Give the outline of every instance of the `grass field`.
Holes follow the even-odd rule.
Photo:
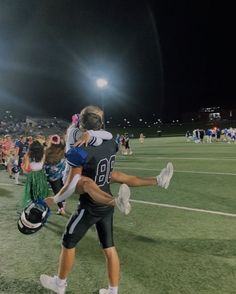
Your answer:
[[[115,240],[121,261],[120,293],[127,294],[190,294],[197,293],[206,294],[210,293],[215,294],[236,293],[236,196],[235,192],[236,168],[236,145],[223,143],[207,144],[186,143],[184,138],[160,138],[156,139],[147,139],[142,146],[138,140],[132,140],[131,145],[134,155],[125,157],[118,154],[116,168],[128,173],[143,176],[157,175],[169,160],[174,164],[175,172],[171,184],[168,190],[155,187],[147,188],[132,188],[132,212],[124,218],[119,212],[115,212],[114,230]],[[16,294],[20,293],[38,294],[51,293],[40,286],[39,277],[41,273],[56,274],[61,237],[67,219],[77,204],[77,196],[73,196],[67,203],[67,216],[61,217],[53,213],[45,227],[37,233],[31,236],[26,236],[19,233],[16,226],[17,217],[16,209],[23,187],[14,185],[13,181],[8,178],[5,171],[0,171],[0,180],[1,215],[0,220],[0,293]],[[78,246],[76,263],[68,281],[68,294],[97,294],[100,287],[106,287],[107,283],[104,259],[98,243],[95,231],[91,229],[86,236]],[[119,187],[114,185],[112,189],[116,193]],[[166,203],[170,206],[161,206]]]

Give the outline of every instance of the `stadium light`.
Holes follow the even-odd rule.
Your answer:
[[[102,89],[106,87],[108,85],[108,81],[106,79],[100,78],[96,80],[96,84],[98,88]]]
[[[99,90],[100,90],[99,93],[100,91],[100,96],[102,107],[104,118],[104,130],[105,128],[105,116],[104,107],[105,109],[104,104],[104,90],[107,86],[108,85],[108,81],[107,80],[103,78],[100,78],[96,80],[96,84]]]

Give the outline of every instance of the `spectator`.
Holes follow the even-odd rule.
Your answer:
[[[50,142],[48,147],[45,152],[45,163],[44,165],[48,181],[52,189],[54,194],[56,194],[60,191],[63,186],[63,173],[65,169],[66,161],[64,156],[65,150],[65,144],[63,140],[61,139],[59,135],[52,135],[50,139]],[[66,214],[65,213],[65,201],[57,202],[58,208],[57,214],[62,215]]]
[[[26,206],[28,202],[39,199],[43,199],[48,196],[48,185],[47,178],[45,172],[43,168],[45,156],[44,153],[44,147],[37,141],[33,141],[29,147],[29,151],[25,155],[22,164],[22,169],[27,175],[26,181],[24,189],[24,193],[22,199],[22,204],[21,202],[22,208]]]

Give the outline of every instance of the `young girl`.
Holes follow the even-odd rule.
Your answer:
[[[65,149],[65,144],[63,140],[61,139],[59,135],[54,135],[52,136],[51,136],[49,141],[49,145],[45,152],[45,162],[44,166],[46,173],[48,181],[52,189],[54,194],[57,194],[63,186],[63,173],[65,169],[66,164],[65,155],[64,157]],[[57,202],[58,208],[57,214],[62,215],[66,214],[65,213],[64,208],[65,205],[65,201]]]
[[[45,172],[43,168],[45,155],[44,154],[44,147],[37,141],[33,141],[29,147],[29,151],[25,154],[21,168],[22,167],[23,172],[27,174],[26,183],[25,182],[24,192],[21,205],[24,207],[31,201],[45,198],[49,195],[48,190],[48,185],[47,178]]]

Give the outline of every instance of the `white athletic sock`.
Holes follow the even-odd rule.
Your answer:
[[[57,275],[56,284],[60,287],[66,286],[66,280],[68,279],[60,279]]]
[[[118,287],[113,287],[109,286],[108,290],[108,294],[118,294]]]

